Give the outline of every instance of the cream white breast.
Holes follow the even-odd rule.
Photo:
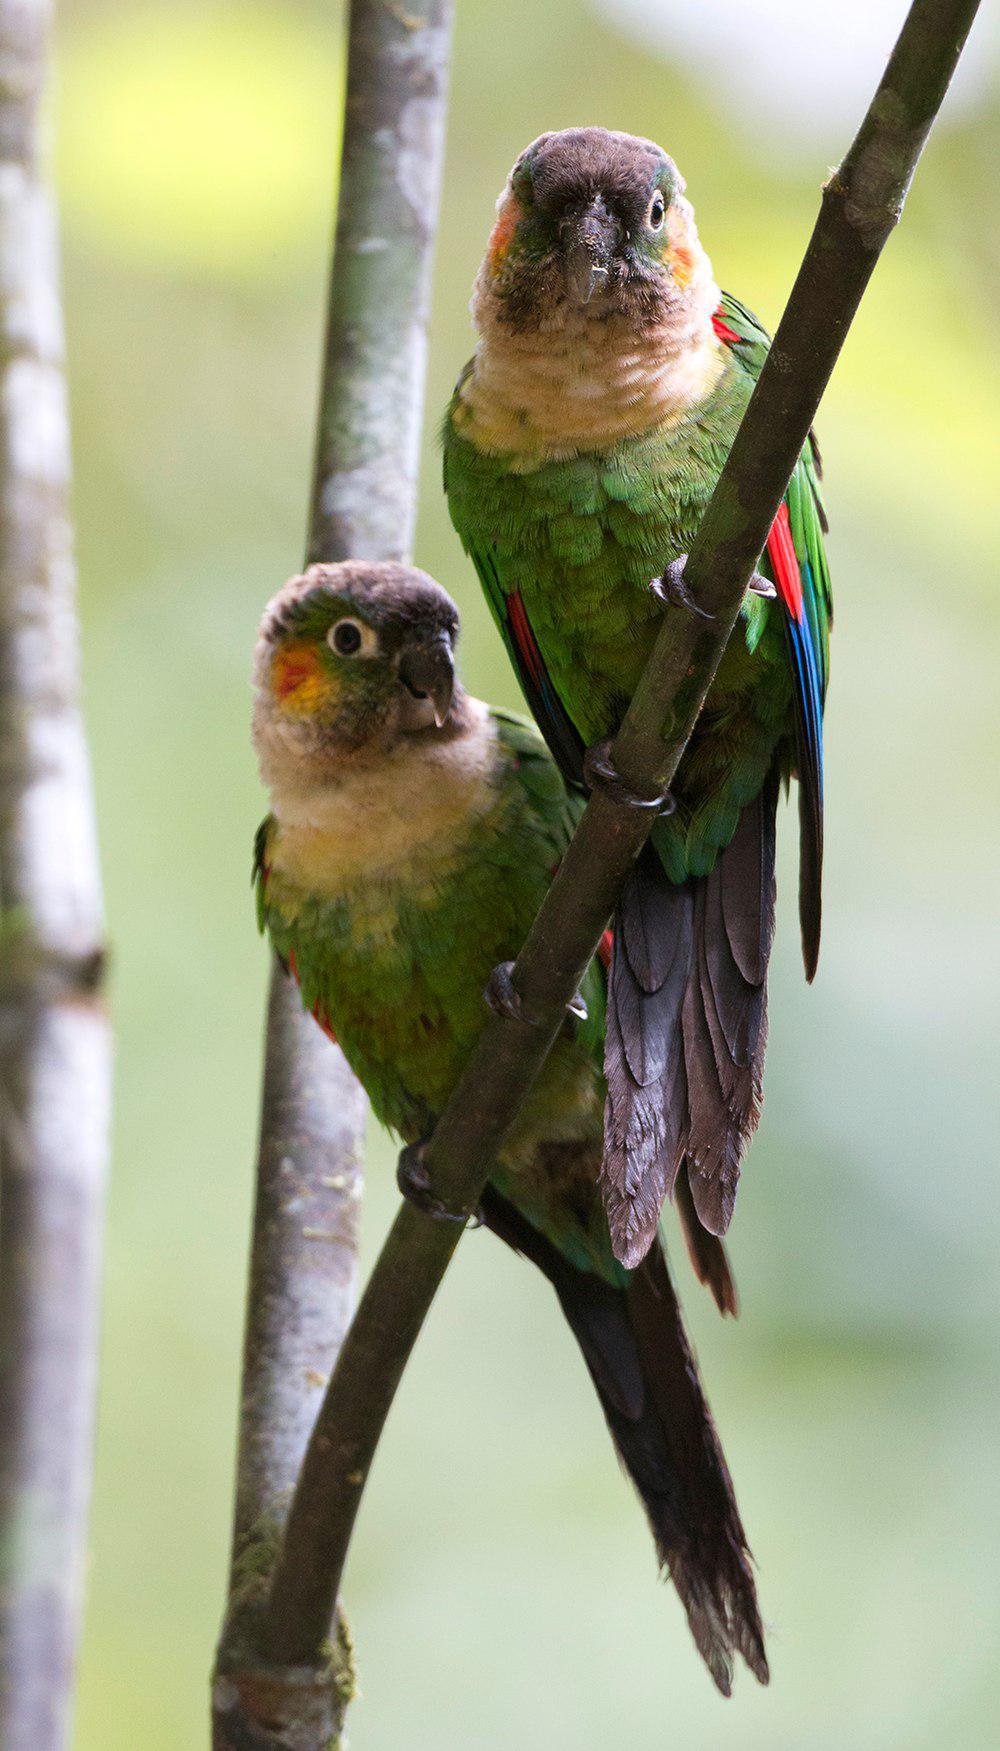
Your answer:
[[[497,753],[495,728],[483,703],[468,700],[469,724],[463,734],[448,738],[425,734],[401,741],[388,755],[372,762],[359,760],[318,768],[302,758],[283,758],[280,749],[258,750],[278,829],[269,847],[271,871],[311,894],[333,897],[366,882],[377,886],[404,877],[409,887],[432,881],[454,861],[456,844],[465,840],[474,822],[497,805],[497,792],[493,782]]]

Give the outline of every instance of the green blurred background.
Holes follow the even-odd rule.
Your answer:
[[[465,1242],[399,1397],[362,1518],[346,1590],[363,1686],[349,1726],[354,1750],[604,1746],[866,1751],[995,1745],[1000,1556],[996,1137],[998,594],[996,585],[998,144],[993,47],[983,20],[967,73],[941,124],[822,410],[838,616],[830,709],[826,950],[816,987],[804,989],[795,936],[792,820],[785,821],[766,1114],[748,1167],[733,1244],[745,1313],[723,1329],[681,1262],[678,1269],[760,1570],[775,1676],[764,1693],[742,1673],[731,1704],[717,1698],[688,1641],[676,1600],[656,1582],[643,1517],[618,1472],[586,1377],[545,1286],[485,1234]],[[99,1447],[77,1751],[184,1751],[206,1744],[206,1675],[222,1604],[266,963],[250,912],[249,841],[263,805],[247,740],[249,657],[260,607],[301,556],[342,69],[338,10],[304,3],[116,5],[64,0],[59,21],[57,162],[63,211],[86,679],[114,959],[119,1109],[109,1225]],[[455,592],[465,616],[464,675],[475,691],[512,704],[517,694],[442,505],[434,427],[469,343],[468,292],[508,163],[542,129],[593,121],[659,137],[681,162],[719,278],[774,324],[811,226],[821,179],[842,150],[904,9],[902,0],[795,8],[784,0],[601,0],[460,0],[416,558]],[[390,1147],[373,1137],[364,1236],[369,1261],[393,1206]]]

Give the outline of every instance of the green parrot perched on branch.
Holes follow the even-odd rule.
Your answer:
[[[542,136],[518,158],[502,196],[471,304],[479,343],[457,386],[444,427],[445,484],[452,521],[473,561],[532,710],[567,782],[604,786],[629,801],[608,759],[607,740],[620,725],[665,613],[699,613],[684,583],[683,564],[768,350],[768,337],[748,311],[716,287],[676,166],[648,140],[589,127]],[[634,1266],[653,1241],[664,1196],[689,1193],[705,1230],[723,1235],[731,1219],[742,1155],[758,1121],[766,1030],[766,976],[773,929],[775,811],[779,782],[796,772],[800,799],[800,916],[807,978],[815,972],[819,944],[823,798],[822,731],[831,612],[818,453],[812,441],[800,458],[668,801],[624,890],[614,922],[606,1043],[608,1097],[602,1183],[616,1257]]]
[[[255,879],[260,921],[320,1025],[337,1038],[380,1120],[402,1137],[401,1189],[440,1216],[419,1151],[455,1085],[484,1022],[484,991],[493,970],[517,954],[582,809],[532,726],[467,696],[454,679],[455,607],[433,579],[400,566],[354,563],[314,567],[282,588],[265,613],[255,659],[254,741],[272,808],[257,837]],[[681,1597],[694,1639],[720,1690],[728,1695],[736,1652],[765,1683],[769,1672],[747,1545],[724,1457],[689,1348],[662,1246],[657,1241],[633,1271],[616,1261],[597,1185],[603,1146],[605,968],[597,958],[492,1173],[480,1207],[484,1223],[549,1278],[586,1362],[622,1462],[644,1502],[658,1552]],[[735,1311],[735,1293],[721,1242],[703,1232],[687,1211],[692,1260],[723,1311]]]

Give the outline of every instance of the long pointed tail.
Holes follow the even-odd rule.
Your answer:
[[[735,1654],[740,1653],[761,1684],[769,1680],[762,1626],[747,1543],[726,1462],[687,1338],[663,1251],[657,1242],[623,1288],[616,1288],[593,1273],[578,1270],[500,1195],[488,1188],[483,1207],[488,1226],[542,1269],[553,1285],[585,1359],[623,1465],[643,1501],[661,1564],[668,1570],[684,1606],[693,1638],[721,1693],[730,1695]]]
[[[608,1090],[602,1187],[616,1256],[631,1269],[652,1244],[663,1199],[671,1194],[684,1159],[697,1220],[710,1234],[724,1234],[731,1219],[742,1157],[759,1120],[767,1026],[766,975],[773,933],[776,779],[742,812],[737,831],[708,876],[671,885],[651,847],[637,863],[622,894],[615,920],[606,1034],[605,1065]]]

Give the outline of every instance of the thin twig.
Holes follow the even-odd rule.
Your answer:
[[[688,589],[712,618],[670,613],[615,743],[614,760],[631,790],[652,797],[668,788],[739,610],[742,596],[879,253],[901,210],[903,196],[977,9],[977,0],[916,0],[856,142],[824,192],[822,209],[772,350],[692,549],[686,573]],[[266,1644],[275,1659],[306,1660],[326,1633],[361,1495],[390,1404],[427,1310],[461,1234],[460,1227],[433,1223],[405,1206],[395,1220],[344,1344],[305,1457],[265,1615]],[[514,967],[514,983],[532,1023],[490,1018],[428,1147],[426,1165],[438,1193],[451,1207],[474,1207],[498,1149],[542,1065],[604,928],[628,870],[650,831],[651,817],[595,794]]]
[[[0,1740],[6,1751],[61,1751],[69,1742],[91,1476],[101,1237],[110,1104],[111,1038],[100,991],[104,965],[102,905],[88,761],[78,697],[75,573],[69,505],[70,449],[55,220],[43,173],[40,127],[50,23],[47,0],[0,0],[0,1290]]]
[[[310,1751],[336,1743],[352,1688],[351,1653],[343,1625],[329,1645],[334,1605],[304,1662],[270,1662],[260,1648],[258,1617],[320,1390],[334,1363],[353,1305],[363,1097],[342,1056],[303,1012],[295,986],[275,967],[272,978],[243,1378],[243,1398],[230,1602],[217,1658],[212,1700],[215,1751],[270,1747]],[[309,560],[405,557],[412,541],[425,366],[428,295],[440,182],[452,0],[410,0],[404,9],[376,0],[354,0],[350,8],[346,113],[335,249],[331,278],[308,547]]]

